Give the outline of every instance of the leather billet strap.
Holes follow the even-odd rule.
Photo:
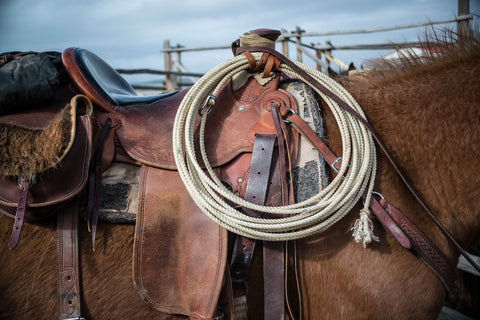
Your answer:
[[[283,319],[285,307],[284,285],[285,259],[283,242],[265,242],[263,244],[263,257],[264,291],[265,306],[264,313],[266,319]],[[250,202],[261,205],[265,204],[269,183],[273,170],[272,165],[279,165],[274,160],[273,153],[277,136],[273,135],[256,134],[248,180],[246,188],[245,199]],[[235,239],[234,248],[230,265],[233,285],[240,288],[245,296],[248,296],[247,278],[255,246],[255,240],[237,235]],[[257,212],[244,208],[244,213],[251,216],[259,216]],[[285,156],[280,153],[280,157]],[[281,190],[285,190],[282,186]]]
[[[466,252],[436,217],[427,205],[420,195],[402,172],[386,148],[385,144],[382,141],[369,122],[357,112],[351,108],[348,104],[320,83],[317,80],[294,63],[287,57],[275,50],[267,47],[241,47],[236,50],[236,54],[242,54],[246,52],[259,52],[268,53],[279,59],[283,63],[289,67],[300,75],[317,89],[327,96],[340,106],[347,112],[356,118],[359,122],[363,124],[370,133],[397,173],[411,193],[443,233],[451,242],[460,254],[462,254],[476,270],[480,272],[480,267]]]
[[[59,320],[74,319],[82,320],[80,309],[80,280],[78,256],[78,199],[75,198],[66,204],[64,208],[60,209],[57,219],[57,292]]]
[[[93,154],[89,170],[88,200],[87,209],[87,222],[89,230],[92,234],[92,247],[95,251],[95,243],[98,220],[99,208],[98,210],[101,185],[101,175],[111,164],[115,155],[114,133],[121,126],[121,122],[116,115],[112,113],[108,113],[100,116],[97,122],[99,129],[94,139],[94,147]]]
[[[268,183],[269,182],[274,146],[275,146],[276,136],[272,135],[257,135],[255,139],[249,175],[245,193],[245,199],[252,203],[263,205],[265,201]],[[241,287],[246,295],[248,291],[247,284],[247,278],[255,246],[255,240],[236,235],[230,266],[232,280],[234,287]],[[258,213],[247,208],[243,208],[242,211],[249,216],[258,217]]]
[[[22,179],[20,183],[19,190],[18,203],[14,220],[15,219],[11,236],[9,243],[9,247],[12,251],[16,247],[19,241],[20,235],[22,230],[25,214],[27,207],[27,201],[30,183],[26,180]]]

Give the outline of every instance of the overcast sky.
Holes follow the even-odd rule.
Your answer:
[[[278,0],[274,1],[246,0],[189,0],[185,1],[139,0],[0,0],[0,52],[18,50],[61,51],[70,46],[83,47],[94,52],[116,68],[143,68],[164,69],[162,49],[164,40],[170,40],[172,45],[180,44],[187,47],[228,45],[246,31],[258,28],[284,29],[292,32],[298,26],[309,32],[319,32],[379,27],[440,20],[453,18],[457,13],[457,0],[413,0],[391,1],[367,0],[324,1],[312,0]],[[329,38],[334,45],[415,41],[425,28],[361,35],[352,35],[306,38],[305,43],[323,43]],[[182,62],[191,72],[205,72],[221,62],[231,57],[231,52],[224,50],[199,53],[191,52],[182,54]],[[354,61],[357,66],[363,59],[379,57],[387,51],[334,51],[334,55],[346,63]],[[480,0],[470,0],[470,12],[480,14]]]

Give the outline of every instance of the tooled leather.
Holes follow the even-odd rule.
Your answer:
[[[385,227],[401,246],[406,249],[411,249],[412,244],[410,240],[405,233],[392,218],[386,211],[384,207],[374,198],[371,199],[370,207],[371,211],[375,216],[380,223]],[[365,200],[365,195],[363,197]]]
[[[409,219],[397,208],[387,201],[381,200],[382,206],[386,209],[394,221],[398,224],[411,240],[411,250],[433,269],[448,290],[451,291],[454,285],[455,277],[455,269],[443,252]]]
[[[286,92],[277,88],[279,81],[279,76],[264,86],[259,85],[255,79],[251,78],[241,90],[233,91],[231,81],[227,82],[216,98],[216,102],[208,116],[205,131],[206,151],[211,167],[223,166],[243,152],[252,152],[255,133],[268,133],[275,129],[273,125],[260,131],[250,130],[254,134],[245,135],[244,132],[256,125],[264,111],[262,105],[268,99],[280,99],[278,103],[288,110],[289,106],[295,108],[292,97]],[[122,126],[117,130],[120,141],[128,154],[137,161],[160,168],[175,170],[176,166],[171,148],[173,125],[177,108],[187,91],[182,91],[172,96],[164,98],[156,104],[148,105],[148,112],[145,112],[145,105],[139,106],[132,106],[115,111],[121,116]],[[152,130],[156,131],[155,144],[146,144],[142,141],[150,141]],[[195,145],[198,146],[198,123],[195,132]],[[291,140],[295,146],[298,142],[298,136],[292,135]],[[292,151],[297,149],[293,146]],[[277,95],[281,97],[271,97]]]

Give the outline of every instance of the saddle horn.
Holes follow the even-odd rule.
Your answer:
[[[260,46],[271,47],[273,50],[275,46],[275,42],[281,34],[281,31],[272,29],[261,28],[259,29],[252,30],[245,33],[238,39],[232,42],[232,51],[235,57],[236,55],[237,48],[244,46]]]

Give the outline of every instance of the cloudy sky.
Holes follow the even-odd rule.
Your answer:
[[[391,26],[453,18],[457,13],[457,0],[405,0],[399,1],[353,0],[320,1],[316,0],[278,0],[274,1],[248,0],[183,0],[179,1],[147,0],[0,0],[0,52],[18,50],[61,51],[70,46],[83,47],[96,53],[116,68],[143,68],[164,69],[163,55],[160,51],[165,40],[169,40],[173,46],[179,44],[188,47],[228,45],[246,31],[258,28],[282,29],[293,32],[297,25],[308,32],[320,32]],[[360,35],[348,35],[308,38],[303,39],[307,43],[324,43],[328,38],[336,45],[415,41],[424,28]],[[182,54],[182,62],[191,72],[205,72],[232,55],[228,50],[203,52],[191,52]],[[357,66],[365,59],[378,57],[388,52],[376,50],[334,51],[334,56],[347,63],[354,61]],[[470,0],[470,12],[480,14],[480,0]]]

